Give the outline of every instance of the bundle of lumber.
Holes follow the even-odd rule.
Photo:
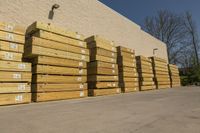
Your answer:
[[[136,67],[135,51],[129,48],[124,47],[120,46],[118,46],[117,49],[117,58],[119,74],[119,86],[121,89],[121,91],[125,93],[128,92],[138,91],[139,89],[138,79],[138,75]]]
[[[40,22],[36,22],[28,27],[27,32],[27,38],[26,42],[25,51],[26,51],[24,55],[26,59],[32,63],[32,71],[33,75],[32,82],[32,97],[33,101],[38,102],[43,101],[62,100],[66,99],[86,97],[87,95],[87,63],[89,60],[89,51],[82,35],[53,25]]]
[[[88,83],[89,95],[92,96],[108,95],[112,94],[116,94],[121,92],[120,88],[118,86],[118,74],[117,55],[117,50],[113,42],[99,36],[92,36],[86,39],[87,45],[90,50],[90,61],[88,64]]]
[[[159,89],[166,88],[170,88],[170,80],[168,66],[167,61],[164,59],[156,57],[150,57],[150,58],[152,61],[153,68],[154,74],[154,80],[156,84],[156,88]]]
[[[139,87],[140,91],[149,90],[155,89],[156,88],[155,83],[153,79],[154,77],[152,65],[152,61],[148,58],[143,56],[136,56],[136,61],[138,74],[139,80]]]
[[[181,85],[179,73],[178,67],[177,66],[172,64],[168,64],[170,79],[171,83],[171,87],[180,87]]]
[[[24,52],[25,34],[25,28],[22,27],[18,25],[8,23],[4,23],[0,22],[0,105],[18,104],[23,103],[30,103],[31,101],[31,95],[30,91],[31,89],[30,85],[31,79],[31,65],[30,63],[26,63],[21,60],[23,60],[22,56]]]

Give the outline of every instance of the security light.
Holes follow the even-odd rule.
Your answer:
[[[52,6],[52,12],[54,9],[58,9],[60,6],[61,5],[55,4]]]

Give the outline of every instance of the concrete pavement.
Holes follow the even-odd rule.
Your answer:
[[[183,88],[151,91],[133,93],[90,98],[42,103],[35,103],[26,105],[8,106],[0,106],[0,133],[200,133],[200,87],[181,87]]]

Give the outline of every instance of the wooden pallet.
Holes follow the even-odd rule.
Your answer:
[[[112,63],[116,64],[117,63],[117,59],[104,56],[98,55],[92,55],[94,56],[90,56],[90,61],[100,61],[110,63],[114,64]]]
[[[16,62],[10,61],[4,61],[0,60],[0,71],[13,71],[17,72],[15,71],[26,72],[31,72],[31,63]]]
[[[54,41],[62,43],[68,44],[79,47],[86,48],[87,48],[86,42],[74,39],[64,36],[63,36],[49,32],[42,30],[40,30],[36,32],[33,34],[33,36],[38,37],[45,39]]]
[[[69,59],[75,60],[84,61],[88,62],[89,60],[89,56],[85,55],[79,54],[63,51],[58,50],[54,49],[46,48],[37,46],[33,46],[31,47],[27,47],[25,48],[25,52],[24,54],[25,58],[31,58],[39,56],[46,56],[55,57]]]
[[[24,51],[24,45],[16,43],[8,42],[4,41],[0,41],[0,51],[7,51],[12,52],[23,53]]]
[[[117,68],[113,69],[105,68],[95,67],[91,67],[88,72],[88,75],[118,75],[118,69]]]
[[[107,50],[97,47],[93,48],[90,49],[90,54],[91,56],[98,55],[104,56],[112,58],[116,58],[115,59],[117,58],[117,53],[112,51]]]
[[[29,38],[26,42],[26,46],[28,47],[34,45],[34,46],[38,46],[52,49],[64,51],[69,52],[76,53],[80,54],[89,55],[89,50],[85,48],[81,47],[74,46],[69,44],[63,43],[61,43],[57,42],[44,39],[36,37],[33,37]]]
[[[31,90],[30,84],[24,83],[0,83],[0,93],[17,93],[30,92]]]
[[[118,69],[118,65],[113,63],[109,63],[100,61],[92,61],[94,62],[89,62],[87,66],[88,68],[95,67],[107,68],[112,69]]]
[[[118,54],[120,52],[124,52],[132,54],[135,54],[135,51],[132,49],[126,47],[120,46],[117,47]]]
[[[118,82],[88,82],[88,85],[89,89],[94,89],[107,88],[114,88],[118,87]]]
[[[12,42],[24,44],[25,42],[25,36],[16,34],[3,31],[0,31],[0,40]]]
[[[119,88],[110,88],[108,89],[89,89],[88,91],[88,95],[91,96],[97,96],[112,95],[121,93],[121,89]]]
[[[9,52],[5,51],[0,51],[0,60],[14,61],[18,61],[21,62],[22,60],[22,53]]]
[[[71,84],[73,83],[65,84],[51,84],[40,83],[36,84],[32,84],[32,91],[33,93],[40,92],[50,92],[65,91],[72,91],[83,90],[87,90],[88,86],[87,88],[87,83],[75,83]]]
[[[83,83],[87,82],[87,77],[85,76],[65,76],[49,75],[44,75],[36,74],[38,75],[33,75],[33,78],[32,83],[63,83],[61,84],[70,83]]]
[[[10,23],[0,22],[0,30],[3,31],[4,31],[17,34],[24,35],[25,35],[26,30],[24,26],[23,28],[22,26]]]
[[[59,58],[51,57],[43,56],[39,56],[35,58],[31,61],[33,65],[39,64],[50,65],[58,66],[67,67],[81,68],[85,68],[87,67],[87,63],[84,61],[80,61],[67,59]]]
[[[32,73],[35,74],[48,74],[63,75],[87,75],[87,69],[77,68],[61,67],[56,66],[42,65],[36,65],[32,67]]]
[[[67,30],[61,27],[56,26],[52,24],[40,22],[36,21],[38,22],[35,22],[27,28],[27,34],[31,34],[38,31],[38,30],[42,30],[54,33],[60,35],[75,39],[80,40],[84,41],[82,40],[84,40],[84,36],[80,34],[79,34],[76,32],[70,31],[72,30]]]
[[[12,105],[17,104],[30,103],[31,101],[31,94],[29,93],[14,93],[12,94],[0,94],[0,105]]]
[[[0,71],[0,82],[31,82],[31,75],[33,75],[29,72],[10,72]]]
[[[78,90],[76,91],[67,91],[57,92],[53,92],[37,93],[32,93],[32,100],[35,102],[53,101],[60,100],[64,100],[71,99],[80,98],[87,97],[88,95],[88,91],[86,90]]]
[[[100,75],[89,75],[87,76],[88,82],[100,82],[103,81],[101,82],[106,81],[118,81],[118,76],[114,76]]]

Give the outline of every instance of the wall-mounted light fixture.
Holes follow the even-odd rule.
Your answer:
[[[154,48],[153,51],[153,55],[155,55],[155,53],[158,49],[159,48]]]
[[[48,18],[52,20],[54,16],[54,10],[59,8],[61,6],[57,4],[53,4],[55,5],[52,5],[50,12],[49,10],[49,14]]]

